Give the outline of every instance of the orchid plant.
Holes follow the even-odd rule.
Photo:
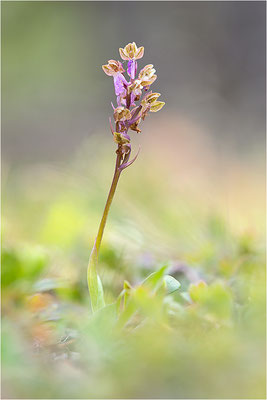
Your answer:
[[[131,151],[131,139],[129,135],[129,130],[141,133],[140,125],[141,121],[145,119],[149,112],[157,112],[163,107],[165,103],[158,100],[160,93],[151,92],[150,87],[157,78],[156,71],[152,64],[148,64],[137,74],[137,61],[143,57],[144,53],[144,47],[138,47],[134,41],[128,44],[123,48],[119,49],[120,57],[127,62],[127,72],[129,79],[128,81],[124,75],[125,71],[121,62],[109,59],[108,64],[102,66],[104,72],[109,76],[113,76],[117,107],[112,104],[113,109],[114,127],[111,118],[109,119],[111,132],[115,142],[117,144],[115,169],[113,178],[103,214],[95,241],[90,255],[87,274],[88,286],[91,300],[92,312],[96,311],[105,305],[103,289],[101,281],[97,273],[97,266],[100,247],[109,211],[115,192],[121,172],[131,165],[136,159],[141,149],[130,161]]]

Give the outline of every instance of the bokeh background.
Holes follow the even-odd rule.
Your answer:
[[[92,397],[260,398],[264,396],[264,326],[264,283],[265,151],[265,3],[256,1],[172,2],[115,2],[5,2],[1,3],[2,15],[2,231],[3,248],[2,307],[4,342],[4,396],[10,398],[81,398]],[[102,249],[100,268],[107,300],[111,302],[120,291],[125,277],[134,285],[163,262],[170,261],[173,275],[189,270],[185,287],[201,278],[210,283],[219,278],[231,286],[236,271],[240,269],[237,299],[253,298],[246,291],[250,281],[256,299],[246,338],[239,330],[216,337],[219,344],[213,358],[199,339],[203,333],[189,345],[185,340],[189,327],[180,332],[181,347],[176,347],[176,361],[171,363],[162,349],[166,345],[164,333],[161,342],[153,342],[151,332],[140,341],[131,345],[134,349],[131,366],[126,369],[123,356],[113,364],[114,375],[110,375],[100,361],[96,371],[91,363],[102,358],[102,348],[94,336],[93,359],[86,359],[87,373],[75,369],[75,360],[56,358],[56,373],[44,368],[42,362],[36,360],[35,352],[54,354],[51,348],[55,334],[69,327],[69,320],[86,318],[90,306],[86,285],[87,260],[96,233],[114,168],[115,146],[109,131],[108,118],[112,111],[110,102],[115,100],[112,80],[103,73],[101,66],[111,59],[119,59],[118,48],[132,41],[145,47],[145,55],[138,65],[154,64],[158,77],[153,86],[166,104],[162,111],[147,118],[141,134],[132,133],[133,148],[143,147],[138,159],[122,176],[109,218]],[[155,350],[161,345],[158,359],[150,352],[144,352],[147,340]],[[146,382],[139,367],[141,361],[152,371]],[[72,386],[65,383],[74,373],[76,385]],[[181,354],[188,360],[184,366],[177,361]],[[87,387],[84,382],[89,372],[91,376]],[[40,317],[39,309],[50,309]],[[203,365],[210,369],[210,373],[203,373]],[[124,384],[118,379],[124,370]]]

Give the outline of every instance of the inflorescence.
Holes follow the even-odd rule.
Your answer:
[[[151,63],[147,65],[139,72],[137,78],[137,61],[143,57],[144,53],[144,47],[137,47],[135,42],[127,44],[124,48],[119,49],[120,56],[123,60],[128,61],[127,69],[127,73],[131,80],[127,81],[124,75],[125,71],[121,62],[109,59],[108,64],[101,66],[106,74],[113,77],[114,81],[115,93],[117,97],[117,107],[112,106],[114,111],[113,115],[115,123],[115,130],[110,119],[110,127],[115,141],[118,145],[117,153],[124,155],[123,161],[120,167],[121,170],[132,164],[136,157],[132,161],[128,161],[130,156],[131,150],[130,137],[128,134],[128,129],[141,133],[139,126],[142,119],[143,121],[149,112],[157,112],[163,107],[165,103],[157,100],[161,94],[150,91],[150,86],[157,78],[156,71]],[[138,106],[135,102],[140,102]]]

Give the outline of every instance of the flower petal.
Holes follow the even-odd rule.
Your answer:
[[[164,103],[166,102],[156,101],[152,103],[151,106],[150,111],[152,112],[156,112],[162,109],[162,107],[166,104]]]
[[[129,57],[126,55],[125,50],[126,49],[119,48],[119,52],[122,59],[125,60],[129,60]]]
[[[144,48],[142,45],[139,49],[138,47],[135,57],[136,60],[142,58],[144,54]]]
[[[109,65],[102,65],[102,68],[105,73],[109,76],[112,76],[113,75],[113,71],[110,69]]]

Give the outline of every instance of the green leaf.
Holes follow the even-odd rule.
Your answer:
[[[121,301],[123,297],[125,294],[125,289],[123,289],[118,296],[116,301],[116,305],[117,313],[119,313],[120,309]]]
[[[90,318],[85,320],[85,323],[82,329],[88,334],[96,338],[97,342],[101,342],[106,340],[113,332],[113,327],[115,327],[118,320],[118,315],[116,307],[116,302],[106,305],[100,309],[91,314]]]
[[[158,322],[162,321],[163,315],[163,306],[162,308],[164,297],[154,293],[149,292],[144,286],[139,286],[135,291],[133,295],[133,299],[137,310],[143,317],[151,319]]]
[[[180,287],[181,286],[180,282],[173,277],[169,275],[165,275],[163,279],[165,285],[167,290],[167,294],[170,294],[178,290]]]
[[[105,326],[110,326],[115,322],[117,318],[117,314],[116,303],[112,303],[107,305],[106,305],[97,311],[94,315],[92,320],[95,321],[97,321],[97,323],[101,323]]]
[[[124,283],[124,292],[125,290],[124,297],[124,305],[123,307],[125,308],[128,302],[132,288],[129,282],[125,280]]]
[[[97,259],[97,252],[95,246],[94,246],[91,253],[88,266],[87,275],[88,286],[90,295],[92,311],[94,312],[104,307],[105,305],[104,295],[103,288],[101,280],[96,271]]]
[[[150,290],[155,290],[159,288],[162,282],[167,266],[165,265],[162,267],[157,271],[152,273],[142,282],[140,286],[147,288]]]
[[[123,306],[123,310],[125,310],[127,304],[129,299],[132,288],[129,282],[125,280],[123,285],[123,289],[118,296],[116,301],[117,313],[119,313],[121,304],[121,301],[124,297]]]
[[[121,314],[119,318],[117,323],[117,327],[120,329],[124,327],[126,324],[131,318],[134,315],[137,310],[136,306],[132,298],[128,301],[127,305]]]

